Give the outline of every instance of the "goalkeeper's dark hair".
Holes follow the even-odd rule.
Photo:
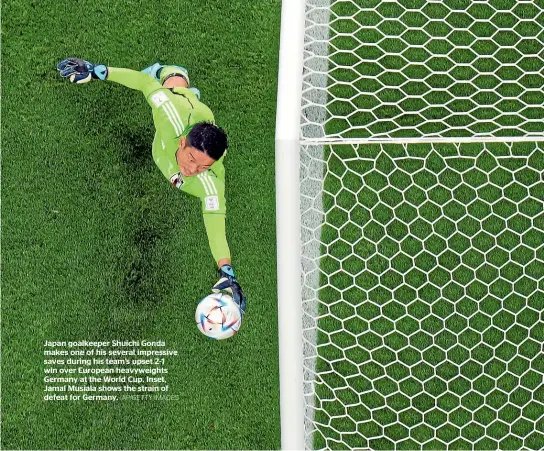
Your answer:
[[[200,122],[193,126],[187,136],[187,144],[203,152],[216,161],[221,158],[228,147],[228,143],[227,136],[224,130],[210,122]]]

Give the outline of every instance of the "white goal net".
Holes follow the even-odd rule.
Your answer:
[[[307,449],[544,449],[544,185],[544,1],[469,0],[306,0],[300,163],[305,440]]]
[[[432,137],[531,136],[540,137],[544,135],[543,51],[544,2],[529,0],[393,0],[307,0],[302,133],[305,138],[325,137],[329,138]]]

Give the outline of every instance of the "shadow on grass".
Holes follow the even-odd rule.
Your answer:
[[[151,151],[153,136],[153,127],[143,127],[136,129],[124,129],[120,134],[121,161],[127,166],[126,177],[127,196],[133,203],[133,212],[126,221],[127,239],[127,251],[121,264],[121,269],[123,276],[121,287],[122,296],[125,302],[142,306],[150,306],[158,304],[168,293],[164,265],[168,264],[160,249],[160,242],[168,238],[171,231],[167,214],[161,206],[161,200],[155,192],[148,189],[148,181],[149,173],[156,170]]]
[[[131,170],[150,170],[155,168],[152,155],[153,130],[151,126],[147,127],[143,127],[136,130],[132,129],[124,129],[120,134],[123,144],[121,147],[122,151],[121,158],[122,162]]]

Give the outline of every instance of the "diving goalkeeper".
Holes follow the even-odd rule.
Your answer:
[[[211,288],[215,292],[226,290],[232,292],[234,300],[245,310],[246,299],[232,269],[229,249],[226,238],[225,217],[226,213],[225,190],[225,172],[223,161],[228,146],[226,133],[215,124],[213,115],[210,109],[200,101],[200,92],[195,88],[191,88],[187,69],[177,66],[164,66],[157,63],[141,71],[97,65],[78,58],[70,58],[62,61],[57,68],[62,76],[74,83],[85,83],[94,79],[112,81],[142,92],[146,100],[151,107],[156,131],[152,146],[152,155],[156,164],[166,178],[175,187],[188,194],[201,199],[204,222],[212,254],[219,267],[220,280]]]

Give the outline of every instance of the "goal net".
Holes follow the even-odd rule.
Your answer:
[[[529,0],[307,0],[304,67],[303,117],[302,132],[304,138],[346,138],[469,137],[474,139],[487,136],[506,137],[521,136],[541,138],[544,134],[543,52],[544,2]]]
[[[307,446],[312,449],[342,449],[364,447],[375,449],[540,449],[544,444],[542,430],[544,357],[541,350],[544,337],[543,308],[544,244],[543,186],[544,155],[542,146],[532,143],[466,143],[462,144],[403,144],[303,146],[301,183],[302,203],[303,287]]]
[[[544,317],[544,75],[544,2],[505,0],[398,0],[306,0],[299,187],[301,198],[303,381],[305,445],[309,449],[540,449],[544,447]]]

